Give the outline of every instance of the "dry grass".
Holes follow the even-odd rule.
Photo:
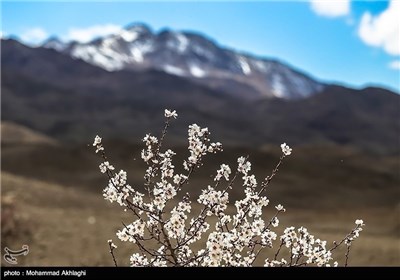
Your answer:
[[[38,132],[32,130],[28,128],[11,122],[5,121],[1,121],[1,142],[5,144],[16,144],[16,143],[20,144],[22,143],[37,144],[58,145],[57,141],[45,135]]]
[[[14,195],[15,206],[19,214],[27,221],[25,225],[31,229],[32,235],[21,236],[18,240],[5,240],[8,247],[17,249],[27,243],[30,247],[30,253],[26,256],[18,258],[19,264],[26,266],[113,266],[112,260],[108,252],[107,240],[112,238],[119,247],[116,254],[120,265],[128,265],[129,256],[135,249],[134,244],[130,245],[118,243],[115,234],[116,230],[122,226],[121,221],[129,221],[130,217],[118,207],[111,205],[102,199],[100,187],[97,192],[88,192],[80,188],[74,188],[51,184],[2,172],[1,176],[2,190],[2,195]],[[354,244],[351,254],[350,265],[359,266],[400,266],[399,208],[384,207],[376,208],[371,207],[330,211],[313,210],[312,202],[309,210],[291,208],[281,218],[281,224],[286,226],[293,225],[304,225],[312,233],[330,241],[338,240],[352,228],[355,219],[359,217],[363,218],[367,225],[360,238]],[[1,265],[7,265],[3,260]]]

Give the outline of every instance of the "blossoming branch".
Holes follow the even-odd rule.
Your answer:
[[[171,121],[179,116],[175,110],[164,110],[165,125],[160,137],[147,134],[143,139],[145,146],[141,153],[141,158],[147,165],[144,176],[144,192],[140,192],[128,183],[127,171],[121,170],[117,172],[115,168],[108,160],[100,137],[96,136],[93,144],[96,153],[101,155],[103,162],[99,165],[100,171],[108,176],[108,183],[103,192],[104,198],[112,203],[116,202],[127,211],[132,212],[133,222],[123,225],[116,235],[121,242],[134,243],[138,250],[130,256],[131,266],[252,266],[263,250],[274,250],[274,258],[264,260],[265,266],[304,266],[308,265],[327,266],[337,266],[338,262],[334,260],[332,253],[340,246],[347,246],[344,266],[347,266],[351,245],[365,226],[363,220],[356,220],[354,229],[339,242],[334,242],[332,247],[328,249],[327,242],[315,237],[304,227],[296,228],[292,226],[288,227],[280,235],[276,232],[279,222],[279,215],[287,210],[280,204],[274,207],[275,213],[270,217],[265,217],[263,209],[271,204],[266,194],[267,187],[278,172],[285,158],[291,155],[292,150],[285,142],[281,146],[282,154],[271,174],[260,181],[251,172],[252,166],[248,158],[242,156],[237,159],[237,166],[233,167],[226,164],[221,164],[209,185],[205,187],[195,201],[203,207],[197,214],[192,212],[192,201],[188,192],[181,199],[177,199],[178,193],[183,192],[192,175],[203,165],[208,154],[222,152],[222,144],[218,142],[211,142],[209,129],[193,124],[188,127],[188,158],[182,162],[184,173],[177,173],[173,161],[176,153],[170,149],[163,150],[163,143]],[[229,192],[235,183],[241,183],[245,198],[235,201],[230,201]],[[116,266],[117,261],[113,252],[117,247],[112,240],[108,240],[111,255]],[[227,214],[229,204],[235,205],[235,214]],[[202,244],[202,239],[206,241],[203,248],[195,250],[197,243]],[[283,250],[287,250],[289,257],[284,257]]]

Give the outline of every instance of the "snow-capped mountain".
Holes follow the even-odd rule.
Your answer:
[[[70,45],[61,41],[59,38],[53,36],[51,37],[50,37],[46,40],[45,40],[41,46],[45,48],[49,48],[54,49],[58,51],[63,51]]]
[[[218,78],[187,78],[168,74],[162,71],[118,71],[110,72],[81,60],[51,49],[27,46],[13,39],[1,40],[1,58],[2,70],[1,97],[2,119],[24,125],[62,141],[87,143],[93,136],[100,133],[106,138],[112,139],[116,136],[122,139],[139,139],[146,133],[156,133],[162,123],[161,113],[166,108],[174,108],[185,118],[175,124],[171,132],[175,135],[173,139],[184,139],[188,124],[195,122],[209,127],[215,138],[229,146],[236,146],[258,148],[270,143],[281,144],[283,139],[292,145],[317,145],[317,147],[341,145],[371,152],[393,156],[399,154],[398,136],[400,131],[398,106],[400,95],[381,88],[352,89],[336,85],[326,85],[322,92],[293,102],[276,98],[267,98],[251,100],[231,95],[234,91],[243,96],[249,93],[241,82],[230,80],[232,91],[225,93],[194,82],[197,79],[211,83]],[[283,68],[282,73],[292,73],[283,66],[278,66]]]
[[[242,53],[222,47],[210,39],[197,33],[166,30],[156,33],[144,24],[132,24],[123,29],[118,33],[99,38],[88,43],[80,43],[76,42],[64,43],[53,37],[44,43],[43,47],[52,48],[70,55],[76,59],[80,59],[109,71],[130,70],[142,70],[155,69],[193,80],[208,87],[246,98],[274,97],[292,99],[307,97],[323,90],[325,85],[294,69],[278,61],[266,59]]]

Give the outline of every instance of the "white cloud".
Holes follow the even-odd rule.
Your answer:
[[[388,54],[395,55],[400,55],[400,44],[399,40],[400,26],[400,1],[396,0],[391,0],[387,9],[380,14],[376,16],[371,15],[369,12],[364,13],[361,20],[359,27],[358,32],[359,37],[367,44],[373,46],[383,48]]]
[[[63,37],[67,41],[71,40],[75,40],[83,43],[88,42],[97,37],[100,37],[115,33],[121,31],[122,27],[117,25],[111,24],[107,24],[103,25],[96,25],[84,28],[71,28],[68,32],[66,36]]]
[[[21,40],[25,42],[26,43],[35,45],[40,43],[47,38],[48,38],[48,33],[43,29],[39,27],[33,27],[35,28],[28,29],[21,34],[20,36]]]
[[[350,12],[350,0],[311,0],[310,2],[312,10],[317,14],[321,16],[332,17],[330,18],[336,17],[345,16],[349,14]]]
[[[389,63],[389,68],[396,70],[400,70],[400,60],[395,60]]]
[[[9,34],[7,32],[0,30],[0,39],[8,39],[9,38]]]

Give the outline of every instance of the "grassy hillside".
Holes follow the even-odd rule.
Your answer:
[[[310,201],[313,208],[322,207],[331,211],[341,207],[394,207],[399,201],[400,193],[399,184],[400,180],[398,171],[399,163],[397,157],[376,157],[364,154],[354,150],[333,146],[294,146],[294,154],[285,160],[278,175],[271,185],[269,192],[271,198],[276,199],[287,206],[310,208]],[[101,159],[95,154],[92,145],[76,146],[52,146],[40,144],[8,145],[3,144],[2,149],[2,170],[15,174],[77,188],[81,188],[98,193],[107,184],[106,178],[99,172],[98,167]],[[269,174],[277,162],[280,152],[280,146],[265,146],[263,151],[227,147],[222,153],[209,156],[200,170],[194,174],[187,190],[194,195],[198,195],[202,187],[207,187],[220,164],[227,163],[233,168],[237,165],[236,161],[239,156],[249,155],[249,159],[253,164],[253,171],[260,181]],[[106,142],[105,147],[109,158],[116,168],[126,170],[128,174],[129,182],[137,188],[142,189],[145,166],[140,157],[140,151],[144,146],[120,142]],[[173,159],[178,172],[182,171],[182,162],[189,155],[186,147],[174,147],[173,149],[177,154]],[[233,198],[241,197],[243,192],[239,184],[234,184]],[[167,141],[167,146],[173,141]]]

